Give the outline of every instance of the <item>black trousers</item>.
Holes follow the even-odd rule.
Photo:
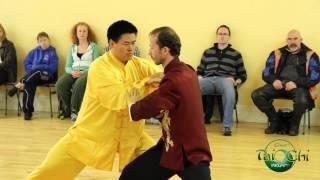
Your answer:
[[[51,80],[48,76],[48,75],[38,70],[35,70],[25,75],[20,81],[20,82],[25,84],[24,88],[23,97],[23,111],[26,112],[33,112],[34,110],[34,98],[36,91],[37,86],[45,84],[50,82]]]
[[[1,69],[0,70],[0,85],[5,84],[3,83],[8,82],[8,74],[5,70]]]
[[[308,90],[303,88],[296,88],[290,91],[286,91],[285,89],[277,90],[271,85],[270,84],[266,84],[266,85],[257,89],[252,92],[252,99],[254,103],[258,108],[260,110],[263,112],[268,116],[269,120],[273,120],[277,118],[277,115],[274,107],[272,104],[273,99],[282,98],[289,99],[293,100],[293,117],[292,121],[297,122],[299,123],[303,114],[308,107],[308,103],[310,100],[310,96]]]
[[[211,180],[210,173],[209,162],[205,161],[199,163],[194,165],[189,162],[185,162],[185,169],[180,172],[176,172],[166,168],[160,166],[160,160],[163,148],[161,144],[157,144],[157,145],[151,148],[126,166],[122,172],[121,176],[120,176],[119,180],[166,180],[175,175],[176,174],[184,180]]]

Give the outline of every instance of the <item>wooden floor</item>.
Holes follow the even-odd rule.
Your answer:
[[[211,174],[213,179],[222,180],[259,180],[266,179],[271,180],[275,179],[284,180],[303,180],[320,179],[320,127],[313,127],[304,135],[300,135],[296,137],[291,137],[284,135],[266,135],[262,132],[266,124],[258,123],[240,123],[233,130],[233,136],[229,137],[225,137],[221,135],[221,124],[216,123],[206,126],[211,149],[214,158],[211,164]],[[65,134],[67,130],[72,124],[69,120],[49,119],[49,113],[35,113],[33,121],[24,121],[21,117],[17,117],[14,112],[10,112],[6,118],[0,110],[0,180],[22,180],[43,160],[50,148],[61,137]],[[277,139],[284,139],[289,141],[299,150],[309,150],[309,161],[305,162],[301,161],[296,163],[289,171],[282,173],[278,173],[270,170],[265,166],[264,162],[258,160],[256,150],[265,148],[268,143]],[[111,180],[118,179],[119,173],[115,171],[109,172],[100,171],[87,167],[81,173],[77,179],[82,180],[104,179]],[[160,135],[160,128],[156,125],[147,125],[146,130],[153,138],[158,139]],[[181,179],[176,176],[171,179]]]

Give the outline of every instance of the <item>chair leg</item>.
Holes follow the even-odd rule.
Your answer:
[[[6,90],[5,91],[5,116],[7,116],[7,103],[8,93],[8,89],[6,84],[5,86]]]
[[[50,104],[50,108],[51,118],[53,118],[53,114],[52,105],[52,96],[51,87],[49,87],[49,92]]]
[[[238,125],[238,117],[237,106],[234,107],[236,118],[236,122]]]
[[[223,107],[222,96],[220,95],[218,96],[217,97],[218,106],[220,117],[221,118],[220,121],[223,122],[223,118],[224,112]]]
[[[205,117],[204,119],[205,123],[211,123],[211,119],[213,114],[214,100],[214,96],[208,95],[204,95],[203,97],[202,95],[203,103],[203,108]],[[58,98],[59,102],[59,106],[61,103],[59,99],[59,96]]]
[[[303,115],[303,136],[305,133],[306,119],[306,111]]]
[[[310,111],[308,109],[308,129],[310,129]]]
[[[17,101],[18,105],[18,115],[19,117],[22,111],[22,109],[20,101],[20,91],[19,89],[16,95],[17,95],[17,99],[18,103]]]

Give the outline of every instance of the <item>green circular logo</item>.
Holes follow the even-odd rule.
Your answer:
[[[289,142],[285,140],[279,139],[274,141],[273,141],[268,144],[265,149],[264,158],[265,163],[269,169],[270,169],[277,172],[284,172],[288,170],[293,167],[294,163],[295,165],[296,158],[294,157],[296,153],[295,147]]]

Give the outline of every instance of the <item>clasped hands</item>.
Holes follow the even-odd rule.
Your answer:
[[[283,82],[279,80],[275,80],[272,85],[273,85],[273,86],[276,90],[280,90],[284,88],[285,88],[286,91],[290,91],[296,88],[297,88],[297,87],[296,83],[292,81],[287,81],[289,82],[283,83]]]

